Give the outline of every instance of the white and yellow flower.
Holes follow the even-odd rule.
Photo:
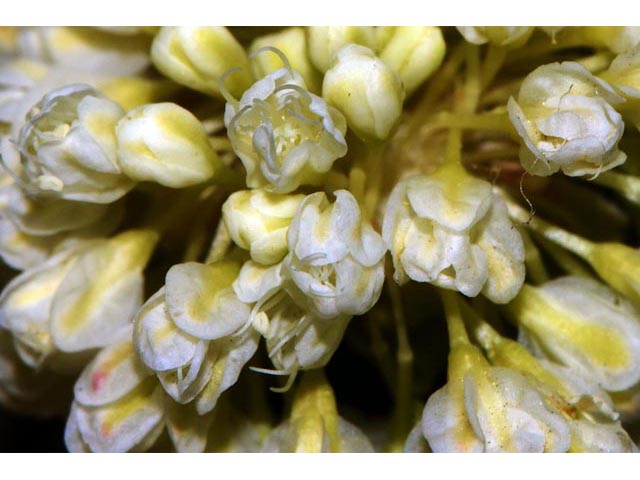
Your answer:
[[[517,99],[511,98],[508,103],[509,117],[524,142],[520,150],[520,160],[525,169],[533,175],[550,175],[560,170],[569,176],[596,175],[620,165],[626,161],[626,154],[618,149],[618,144],[625,128],[621,115],[613,108],[624,101],[609,84],[593,75],[583,66],[575,62],[551,63],[539,67],[527,76],[521,86]]]
[[[309,92],[301,76],[287,65],[257,81],[244,93],[238,102],[227,102],[224,119],[232,146],[247,170],[247,186],[254,188],[263,187],[267,190],[279,193],[290,193],[301,185],[318,185],[323,183],[335,160],[346,154],[347,146],[344,138],[346,123],[342,114],[319,97]]]

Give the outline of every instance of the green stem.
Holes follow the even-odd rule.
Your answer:
[[[634,176],[611,172],[606,172],[591,180],[593,182],[613,189],[629,201],[637,205],[640,205],[640,179]]]
[[[390,452],[401,452],[408,433],[412,427],[411,395],[414,355],[409,340],[399,286],[392,280],[387,285],[391,301],[397,340],[397,348],[396,357],[397,365],[396,388],[396,401],[392,421],[392,432],[389,448]]]
[[[525,247],[525,261],[527,276],[536,284],[543,284],[549,280],[549,276],[547,272],[539,250],[528,233],[524,230],[520,229],[521,236]]]
[[[507,113],[482,113],[476,114],[443,112],[435,116],[432,124],[438,127],[455,128],[477,130],[491,130],[506,134],[515,140],[520,138],[512,124]]]
[[[459,305],[458,294],[452,290],[439,289],[439,291],[444,308],[448,331],[450,347],[451,351],[457,346],[471,345],[465,328]]]
[[[511,200],[507,200],[508,211],[512,219],[521,222],[548,240],[572,252],[585,260],[589,258],[595,246],[592,242],[536,217],[531,217],[530,213],[526,211],[521,207]]]
[[[490,44],[485,61],[483,63],[480,76],[481,78],[481,88],[484,89],[490,85],[503,65],[505,61],[507,53],[507,48],[491,45]]]
[[[221,219],[218,224],[215,234],[205,261],[207,263],[212,263],[221,260],[229,251],[233,243],[225,224],[223,220]]]

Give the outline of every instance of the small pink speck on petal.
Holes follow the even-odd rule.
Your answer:
[[[108,376],[109,375],[105,372],[101,371],[97,371],[92,375],[91,380],[91,385],[93,392],[97,393],[102,387],[104,383]]]

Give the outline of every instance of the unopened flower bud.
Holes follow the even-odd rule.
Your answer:
[[[479,45],[487,43],[497,46],[508,46],[515,47],[522,46],[529,38],[533,32],[534,27],[516,26],[496,26],[480,27],[458,26],[457,29],[460,33],[468,42]]]
[[[359,429],[347,422],[338,415],[336,402],[331,388],[321,372],[315,371],[305,375],[297,389],[293,404],[290,418],[275,429],[265,441],[262,452],[278,453],[282,452],[295,453],[345,452],[358,453],[373,453],[373,448],[365,435]]]
[[[341,190],[335,192],[336,200],[333,204],[329,202],[325,194],[320,192],[307,196],[301,203],[288,231],[289,255],[284,259],[284,276],[290,279],[286,288],[297,303],[304,306],[322,318],[330,318],[342,315],[360,315],[372,308],[380,295],[384,278],[384,257],[386,250],[383,240],[370,224],[362,218],[358,203],[349,191]]]
[[[322,93],[327,102],[337,108],[346,116],[349,127],[364,140],[383,140],[387,138],[400,118],[405,94],[401,79],[396,72],[377,57],[369,48],[353,44],[344,47],[337,52],[332,66],[325,74]]]
[[[587,44],[596,47],[605,47],[615,54],[619,54],[630,51],[640,45],[640,27],[636,26],[592,26],[588,27],[580,27],[581,33]]]
[[[586,255],[586,259],[605,282],[632,301],[636,306],[640,306],[640,281],[637,274],[640,263],[640,250],[620,243],[608,242],[592,244],[592,247]]]
[[[136,356],[130,339],[123,342],[114,344],[102,350],[80,375],[75,387],[75,400],[72,406],[65,433],[65,441],[70,451],[75,452],[87,451],[100,452],[124,452],[132,450],[144,451],[152,445],[164,429],[164,400],[161,389],[149,370],[145,369]]]
[[[338,110],[326,104],[325,100],[307,91],[304,82],[296,72],[285,67],[259,80],[245,92],[238,103],[227,102],[224,120],[233,149],[242,161],[247,172],[247,185],[252,188],[263,187],[268,190],[279,193],[288,193],[303,185],[318,185],[323,183],[335,160],[345,155],[347,148],[344,138],[346,123],[344,116]]]
[[[23,159],[23,174],[29,186],[41,192],[49,192],[69,200],[99,203],[110,203],[123,196],[134,186],[134,182],[123,175],[117,160],[115,130],[117,122],[123,117],[125,112],[119,105],[105,97],[88,85],[72,84],[49,93],[31,109],[19,134],[18,147]]]
[[[640,379],[640,317],[631,304],[597,281],[581,277],[564,277],[544,284],[540,287],[524,286],[520,294],[507,308],[509,313],[521,328],[521,334],[525,336],[537,353],[562,363],[593,379],[604,389],[610,391],[624,390],[636,384]]]
[[[195,116],[185,109],[173,103],[159,103],[139,107],[129,112],[118,124],[116,130],[118,146],[118,156],[122,169],[127,176],[138,181],[153,181],[172,188],[182,188],[209,181],[223,165],[209,142],[205,129]]]
[[[508,103],[509,117],[524,142],[520,150],[520,161],[528,172],[535,175],[549,175],[559,170],[570,176],[595,175],[623,164],[627,157],[618,147],[624,128],[622,117],[612,106],[624,101],[609,84],[591,74],[587,69],[575,62],[551,63],[539,67],[526,77],[520,88],[517,101],[511,97]]]
[[[476,296],[481,292],[495,303],[506,303],[516,295],[524,280],[524,247],[521,237],[509,219],[507,210],[502,200],[492,192],[492,187],[488,182],[472,177],[461,169],[444,166],[432,175],[410,177],[397,184],[388,200],[383,223],[383,236],[393,256],[395,271],[394,277],[398,283],[404,283],[409,279],[422,282],[429,282],[444,288],[457,290],[468,296]]]
[[[546,403],[541,392],[522,375],[514,370],[490,366],[475,347],[468,345],[454,348],[450,355],[448,381],[444,387],[434,393],[428,400],[423,413],[422,424],[423,432],[433,452],[564,452],[569,449],[571,440],[569,426],[560,413]]]
[[[151,49],[151,58],[155,66],[165,75],[180,84],[217,97],[222,97],[220,90],[219,81],[227,71],[237,68],[241,69],[228,77],[224,82],[224,87],[235,96],[240,96],[251,83],[248,59],[244,49],[225,27],[163,27],[154,39]]]
[[[323,73],[330,69],[333,62],[335,54],[343,47],[349,44],[353,44],[362,45],[376,51],[377,45],[377,36],[375,27],[357,26],[313,26],[307,28],[308,43],[309,55],[315,67]]]
[[[135,75],[145,70],[150,64],[148,51],[150,42],[149,38],[146,34],[125,36],[115,35],[105,31],[84,27],[25,27],[20,29],[18,39],[18,51],[21,56],[52,63],[62,67],[93,72],[105,75]]]
[[[59,198],[29,196],[15,183],[2,188],[2,194],[7,196],[7,203],[3,212],[22,232],[32,235],[43,236],[80,230],[94,225],[110,213],[109,205],[66,200]]]
[[[238,246],[250,251],[252,259],[259,263],[267,265],[275,264],[282,260],[288,251],[287,242],[287,231],[296,210],[305,195],[282,195],[270,193],[260,189],[235,192],[227,199],[222,208],[223,219],[231,237]]]
[[[279,50],[287,59],[293,69],[300,74],[311,92],[319,93],[321,88],[321,77],[310,61],[307,51],[307,40],[304,29],[300,27],[290,27],[273,34],[258,37],[252,44],[249,51],[254,53],[250,61],[255,77],[261,78],[270,74],[282,67],[282,62],[278,55],[268,52],[255,53],[261,48],[270,47]]]
[[[418,27],[406,26],[395,28],[392,35],[386,42],[379,54],[380,59],[399,75],[403,83],[408,96],[428,78],[441,64],[445,54],[446,46],[441,31],[439,27]]]
[[[7,285],[0,297],[0,316],[2,325],[12,331],[17,341],[25,347],[19,351],[27,363],[36,366],[55,353],[64,364],[64,356],[56,352],[76,353],[111,344],[130,335],[131,321],[135,312],[142,303],[143,276],[142,271],[157,241],[156,233],[142,230],[125,232],[107,240],[80,242],[76,245],[53,256],[42,264],[24,272]]]

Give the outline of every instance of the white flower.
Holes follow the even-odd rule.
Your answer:
[[[157,237],[155,233],[142,230],[123,232],[110,239],[81,242],[53,256],[42,264],[27,270],[15,278],[5,287],[0,298],[0,325],[12,332],[17,342],[18,352],[26,363],[35,367],[46,361],[53,369],[75,369],[84,360],[81,355],[70,355],[107,345],[127,337],[130,333],[132,318],[142,302],[143,277],[142,271],[154,248]]]
[[[346,315],[360,315],[371,309],[379,297],[384,279],[384,257],[386,250],[383,240],[370,224],[362,218],[358,203],[349,191],[340,190],[335,192],[336,200],[332,205],[324,193],[320,192],[307,196],[301,203],[288,231],[289,253],[284,261],[283,274],[288,280],[285,287],[295,301],[313,314],[323,318],[330,318]]]
[[[123,36],[85,27],[21,27],[18,33],[17,46],[17,53],[21,56],[54,64],[64,68],[82,70],[100,74],[117,75],[133,75],[141,73],[149,66],[149,38],[146,34]]]
[[[130,178],[141,181],[153,181],[172,188],[182,188],[202,183],[211,179],[222,167],[221,161],[209,142],[207,134],[201,122],[188,110],[173,103],[156,103],[142,106],[128,112],[118,123],[116,129],[118,158],[123,171]]]
[[[402,26],[393,28],[393,32],[386,42],[379,54],[380,59],[391,68],[397,72],[401,79],[408,96],[426,80],[440,65],[445,56],[446,46],[440,27],[418,26]]]
[[[398,283],[405,283],[409,278],[416,281],[432,283],[441,287],[459,291],[468,296],[476,296],[481,292],[495,303],[506,303],[516,295],[524,280],[524,248],[521,237],[509,219],[504,202],[493,192],[490,184],[458,170],[443,167],[431,175],[410,177],[398,183],[389,197],[383,223],[383,236],[393,256],[395,271],[394,277]]]
[[[232,69],[241,69],[225,79],[224,86],[234,95],[241,95],[251,82],[248,59],[244,49],[227,28],[218,26],[182,27],[164,26],[155,36],[151,49],[151,59],[160,72],[176,82],[207,94],[222,98],[219,83],[224,74]]]
[[[434,452],[564,452],[569,449],[571,442],[569,425],[560,413],[548,405],[540,391],[522,375],[514,370],[490,366],[475,347],[468,347],[450,353],[448,383],[430,397],[424,409],[422,421],[423,433]]]
[[[231,237],[238,246],[249,251],[253,260],[266,265],[275,264],[282,260],[288,251],[287,242],[287,231],[296,210],[304,195],[281,195],[268,192],[262,189],[235,192],[229,196],[222,207],[223,219]]]
[[[289,419],[275,429],[265,441],[262,451],[274,453],[286,452],[293,453],[347,452],[373,453],[373,448],[368,439],[358,428],[341,418],[338,414],[336,402],[331,388],[320,371],[306,373],[296,390]]]
[[[377,32],[375,27],[359,26],[313,26],[307,27],[308,47],[310,59],[315,67],[320,71],[324,73],[331,68],[336,53],[345,46],[349,44],[358,44],[375,50],[377,45]]]
[[[240,300],[248,304],[253,304],[252,312],[249,321],[253,327],[261,333],[266,340],[266,345],[270,360],[278,371],[293,374],[301,370],[320,368],[326,365],[339,345],[351,317],[345,315],[332,318],[318,318],[304,308],[296,304],[283,288],[282,263],[271,266],[265,266],[249,260],[243,266],[232,287]]]
[[[233,261],[221,261],[209,265],[189,263],[174,266],[167,275],[166,286],[149,299],[136,316],[134,334],[136,349],[142,361],[155,372],[167,394],[181,404],[192,402],[198,414],[203,415],[214,409],[220,395],[236,382],[242,369],[257,350],[259,335],[251,328],[239,331],[247,322],[251,311],[250,306],[239,300],[230,286],[237,275],[239,266]]]
[[[336,53],[333,64],[324,77],[322,93],[327,102],[340,110],[345,116],[350,129],[365,140],[384,140],[388,137],[401,116],[405,92],[401,79],[396,72],[377,57],[371,49],[363,46],[350,44],[344,47]]]
[[[539,287],[525,286],[520,294],[507,308],[520,327],[523,339],[536,353],[564,364],[592,379],[602,388],[609,391],[618,391],[627,389],[640,381],[640,316],[630,303],[605,286],[592,279],[580,277],[564,277],[546,283]]]
[[[628,99],[640,100],[640,45],[634,49],[620,54],[612,61],[608,69],[599,75],[603,79],[615,87]]]
[[[348,148],[344,139],[347,124],[341,113],[326,103],[322,98],[308,92],[300,75],[287,68],[282,68],[255,82],[242,96],[239,102],[228,102],[225,111],[225,123],[232,146],[247,170],[247,185],[252,188],[263,187],[268,190],[279,193],[288,193],[303,185],[316,185],[322,183],[335,160],[345,155]]]
[[[110,346],[102,350],[84,370],[75,384],[75,396],[65,431],[65,441],[68,449],[72,452],[92,451],[97,452],[124,452],[132,450],[145,451],[157,440],[164,428],[164,400],[161,387],[157,383],[150,372],[136,358],[131,339]]]
[[[110,203],[124,196],[135,184],[123,175],[116,157],[115,125],[124,115],[124,110],[116,103],[106,98],[90,86],[81,84],[73,84],[50,92],[31,109],[19,134],[17,144],[22,157],[22,176],[29,187],[39,192],[53,194],[68,200],[98,203]]]
[[[595,175],[623,164],[627,156],[617,148],[624,129],[624,124],[620,115],[612,106],[624,101],[609,84],[591,74],[587,69],[575,62],[551,63],[539,67],[527,76],[521,86],[517,101],[511,97],[508,103],[510,119],[524,142],[520,151],[520,161],[529,173],[536,175],[549,175],[559,170],[570,176]]]

